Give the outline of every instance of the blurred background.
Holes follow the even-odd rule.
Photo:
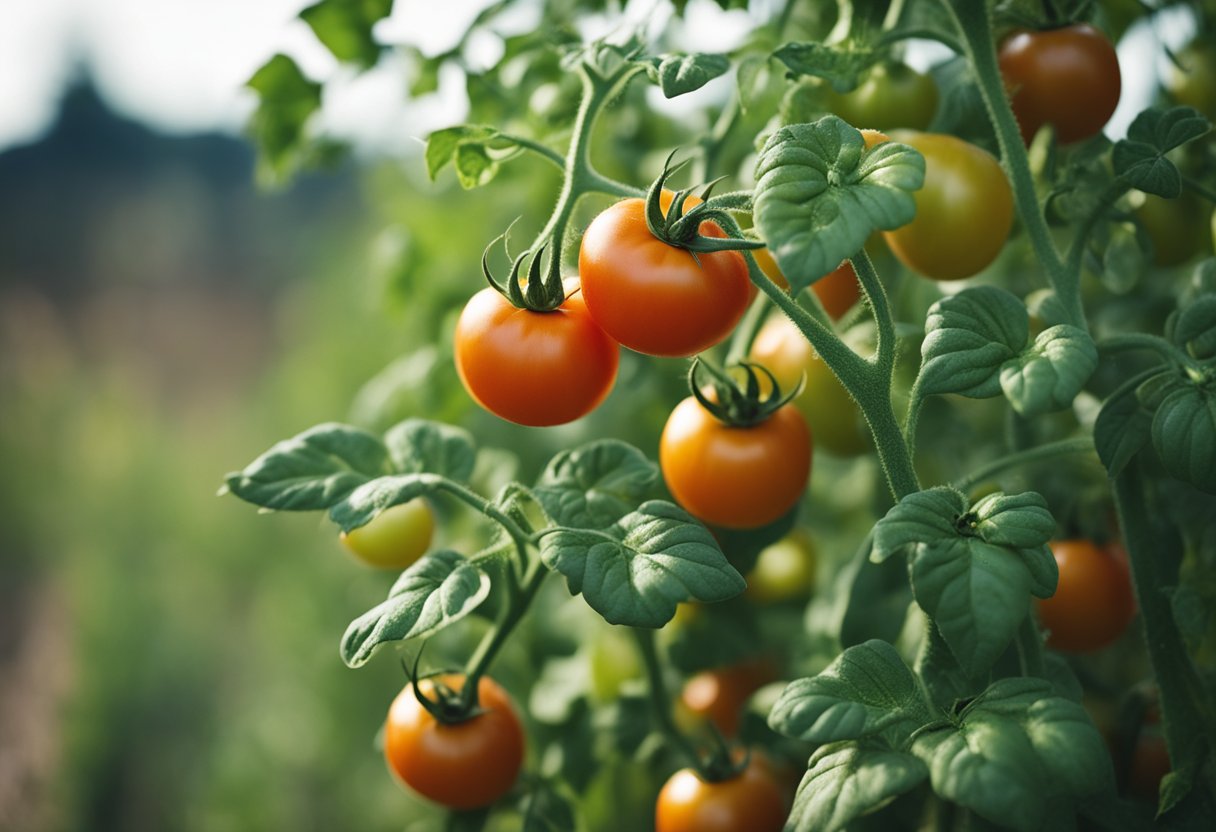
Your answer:
[[[377,39],[402,47],[365,73],[339,65],[298,18],[302,0],[9,0],[0,3],[0,585],[0,830],[400,829],[414,802],[387,777],[372,744],[402,674],[390,658],[352,674],[338,659],[337,641],[350,620],[382,599],[394,576],[370,573],[342,552],[332,528],[313,516],[261,516],[237,501],[214,496],[226,472],[240,468],[276,440],[334,419],[378,430],[411,415],[470,426],[483,445],[513,448],[498,475],[520,468],[528,477],[549,454],[587,437],[616,435],[654,453],[654,438],[680,388],[683,364],[623,357],[620,383],[605,407],[573,426],[544,432],[509,426],[473,408],[456,379],[448,348],[455,313],[481,282],[476,260],[489,240],[522,215],[520,240],[545,217],[559,184],[555,172],[530,158],[503,167],[493,191],[464,193],[449,172],[431,185],[422,170],[420,138],[466,118],[465,77],[446,67],[426,94],[410,96],[410,49],[431,55],[452,47],[484,2],[447,0],[442,18],[430,3],[398,0]],[[347,148],[326,155],[327,167],[262,190],[269,179],[242,133],[256,102],[244,82],[276,51],[289,52],[308,76],[326,81],[319,129]],[[676,103],[648,123],[616,111],[612,156],[599,161],[606,173],[637,181],[637,170],[655,170],[700,100]],[[746,12],[724,13],[708,2],[691,4],[688,18],[706,51],[730,48],[749,28]],[[871,506],[849,501],[870,487],[874,465],[851,470],[858,487],[833,479],[828,459],[823,505],[867,528]],[[492,40],[462,45],[471,66],[502,47]],[[610,18],[588,17],[583,34],[602,34]],[[523,2],[515,31],[536,25]],[[548,105],[570,93],[554,85]],[[636,15],[654,4],[630,3]]]

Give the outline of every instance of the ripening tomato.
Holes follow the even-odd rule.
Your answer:
[[[908,144],[925,157],[924,187],[915,193],[916,214],[911,223],[884,233],[884,238],[898,259],[918,274],[936,280],[953,280],[971,276],[986,268],[1001,251],[1012,226],[1014,205],[1011,188],[1003,170],[993,156],[976,146],[950,135],[902,132],[892,133],[892,140]]]
[[[452,809],[467,810],[489,806],[509,792],[516,780],[523,763],[525,744],[523,729],[511,698],[496,682],[482,676],[477,687],[480,713],[456,724],[441,724],[418,701],[410,684],[398,694],[389,711],[384,733],[385,757],[393,773],[407,786],[422,796]],[[465,679],[461,675],[441,676],[443,684],[458,692]],[[419,681],[419,691],[430,697],[435,689],[433,680]]]
[[[830,317],[835,320],[843,316],[861,297],[861,289],[856,274],[850,262],[845,261],[831,273],[812,284],[811,288]],[[789,283],[778,267],[771,253],[766,248],[753,251],[758,267],[777,285],[788,291]]]
[[[930,75],[919,72],[905,65],[896,63],[875,66],[855,90],[844,94],[828,92],[828,106],[830,110],[850,124],[860,128],[875,128],[879,130],[902,128],[923,130],[930,124],[936,111],[939,97],[936,83]]]
[[[680,703],[693,717],[709,721],[726,739],[734,738],[737,734],[744,708],[751,695],[765,685],[777,679],[776,669],[770,661],[761,659],[700,672],[688,679],[682,691]]]
[[[1216,119],[1216,49],[1196,41],[1177,53],[1178,65],[1172,67],[1167,88],[1179,104],[1193,107],[1210,119]]]
[[[674,408],[660,438],[660,464],[668,489],[683,508],[705,523],[735,529],[758,528],[783,516],[797,503],[806,487],[811,468],[811,434],[803,417],[794,406],[786,404],[760,423],[745,427],[731,426],[719,421],[691,395]]]
[[[1173,769],[1167,747],[1160,725],[1146,724],[1140,727],[1127,776],[1127,791],[1131,796],[1143,800],[1156,802],[1159,797],[1161,780]]]
[[[429,549],[434,529],[434,520],[432,511],[425,501],[420,498],[393,506],[381,512],[365,525],[347,532],[340,533],[340,539],[347,549],[368,565],[389,569],[404,569],[418,560]]]
[[[746,592],[748,597],[759,603],[776,603],[805,600],[811,593],[815,585],[817,557],[814,542],[804,531],[795,531],[760,552],[755,565],[746,577],[748,586]]]
[[[1090,652],[1111,644],[1125,631],[1135,614],[1135,602],[1126,558],[1113,548],[1100,548],[1090,540],[1076,540],[1052,541],[1050,547],[1059,567],[1059,582],[1054,595],[1038,602],[1041,623],[1049,632],[1047,644],[1055,649],[1068,652]]]
[[[1207,225],[1202,203],[1190,195],[1185,193],[1178,198],[1170,199],[1145,193],[1143,202],[1135,212],[1136,219],[1143,227],[1152,243],[1154,264],[1164,267],[1181,265],[1200,253],[1207,245]]]
[[[1028,145],[1042,125],[1051,124],[1060,143],[1070,143],[1088,138],[1100,132],[1117,107],[1121,91],[1121,76],[1116,52],[1110,41],[1102,32],[1087,24],[1074,24],[1044,31],[1016,31],[1002,42],[998,55],[1001,74],[1024,140]]]
[[[455,357],[458,373],[468,393],[484,408],[506,420],[529,426],[549,426],[563,424],[585,415],[599,405],[611,390],[618,370],[619,346],[593,321],[580,294],[572,282],[567,282],[568,291],[574,289],[561,306],[546,313],[517,308],[492,287],[481,290],[468,301],[456,325]]]
[[[753,755],[746,768],[739,774],[726,780],[708,783],[691,769],[679,770],[667,781],[660,793],[656,805],[655,832],[779,832],[784,827],[788,811],[786,791],[779,774],[757,755]]]
[[[587,309],[604,331],[629,349],[654,356],[687,357],[725,340],[745,313],[753,290],[745,260],[738,251],[694,253],[667,244],[655,238],[647,226],[643,199],[624,199],[597,215],[584,234],[579,251],[580,278]],[[721,238],[727,236],[715,223],[703,221],[698,228],[701,236]],[[666,212],[674,195],[665,191],[660,198]],[[690,199],[685,205],[690,208],[697,200]]]
[[[859,408],[847,391],[792,321],[783,315],[773,315],[762,327],[752,345],[749,359],[771,370],[783,390],[790,390],[805,376],[804,388],[793,403],[803,415],[811,430],[816,448],[824,449],[835,455],[845,457],[857,455],[869,448],[869,434]]]

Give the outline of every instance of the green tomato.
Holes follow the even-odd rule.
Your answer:
[[[591,681],[591,692],[596,699],[602,702],[614,701],[619,697],[622,686],[630,680],[641,677],[643,671],[635,642],[617,627],[601,632],[587,647]]]
[[[829,91],[827,103],[831,111],[856,127],[883,130],[902,128],[924,130],[932,120],[937,108],[939,95],[936,83],[930,75],[920,73],[901,63],[876,66],[856,89],[846,95]]]
[[[761,551],[755,566],[747,577],[747,596],[758,603],[775,603],[804,600],[813,592],[816,579],[817,552],[811,538],[803,532],[797,531]]]
[[[378,514],[367,524],[340,535],[341,541],[354,555],[368,565],[385,569],[404,569],[418,560],[429,549],[434,529],[433,512],[423,499],[415,499],[391,507]]]
[[[1164,267],[1176,266],[1186,262],[1200,252],[1206,242],[1202,207],[1196,199],[1186,194],[1175,199],[1169,199],[1145,193],[1143,203],[1135,212],[1136,219],[1140,222],[1152,243],[1154,264]]]
[[[1178,54],[1178,66],[1173,66],[1168,80],[1168,88],[1172,96],[1179,104],[1194,107],[1210,119],[1216,119],[1216,50],[1197,43],[1192,43]]]

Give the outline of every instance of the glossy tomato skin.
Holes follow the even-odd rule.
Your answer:
[[[690,768],[677,771],[663,786],[656,804],[655,831],[661,832],[779,832],[784,826],[788,810],[785,790],[778,774],[756,755],[742,773],[728,780],[710,783],[703,780]]]
[[[419,498],[393,506],[383,511],[363,526],[340,534],[340,539],[347,549],[363,562],[374,567],[389,569],[404,569],[418,560],[428,549],[432,540],[434,528],[433,512],[424,500]]]
[[[594,319],[609,335],[631,350],[655,356],[684,357],[701,352],[726,338],[742,318],[753,292],[744,257],[737,251],[698,253],[700,265],[689,251],[670,246],[654,237],[647,226],[643,199],[625,199],[608,208],[594,219],[584,234],[579,253],[580,278],[587,307]],[[725,233],[714,223],[702,222],[698,231],[705,237],[726,237]],[[673,196],[664,192],[661,203],[666,211]]]
[[[470,299],[458,320],[455,338],[455,357],[458,373],[467,391],[481,406],[504,419],[526,426],[551,426],[565,423],[586,415],[603,401],[611,390],[617,374],[620,348],[593,320],[574,284],[567,282],[568,290],[575,289],[560,307],[548,313],[516,308],[498,292],[488,286]]]
[[[833,112],[855,127],[882,130],[901,128],[923,130],[930,124],[936,111],[939,97],[936,83],[930,75],[919,72],[901,64],[876,66],[855,90],[845,94],[829,93],[828,105]]]
[[[1047,644],[1054,649],[1069,652],[1090,652],[1111,644],[1125,631],[1135,614],[1135,600],[1126,559],[1117,550],[1101,548],[1087,539],[1053,541],[1050,546],[1059,568],[1059,582],[1054,596],[1037,602],[1042,625],[1049,631]]]
[[[524,760],[525,742],[523,730],[510,696],[494,681],[482,676],[478,685],[479,706],[484,712],[466,721],[451,725],[441,724],[419,704],[411,687],[407,685],[391,704],[384,732],[385,754],[390,769],[409,788],[432,801],[456,810],[467,810],[489,806],[505,795],[515,783]],[[462,676],[443,676],[443,683],[454,690],[459,690],[464,681]],[[421,692],[430,696],[434,688],[431,680],[424,680],[418,684]]]
[[[772,372],[783,390],[790,390],[805,376],[805,385],[793,403],[803,415],[811,430],[816,448],[823,449],[837,456],[848,457],[864,452],[870,445],[869,435],[859,408],[847,391],[791,320],[782,315],[774,315],[764,325],[753,342],[750,358]]]
[[[733,427],[719,421],[691,396],[676,406],[665,425],[660,440],[660,464],[668,489],[683,508],[705,523],[735,529],[757,528],[779,519],[797,503],[805,489],[811,471],[811,434],[802,415],[790,404],[780,408],[764,422],[748,427]]]
[[[926,169],[923,188],[915,193],[916,215],[911,223],[883,234],[889,246],[898,259],[918,274],[936,280],[954,280],[972,276],[990,265],[1003,248],[1013,223],[1013,198],[1009,182],[996,159],[981,148],[950,135],[902,132],[892,133],[892,139],[915,148],[924,156]]]
[[[998,56],[1000,70],[1024,140],[1028,145],[1042,125],[1052,124],[1060,143],[1071,143],[1091,137],[1100,132],[1116,109],[1121,94],[1121,77],[1115,48],[1103,33],[1088,24],[1074,24],[1060,28],[1041,31],[1017,31],[1002,42]]]
[[[744,707],[753,693],[777,678],[776,669],[770,661],[761,659],[700,672],[689,678],[683,687],[680,703],[694,718],[708,720],[728,740],[737,735]]]

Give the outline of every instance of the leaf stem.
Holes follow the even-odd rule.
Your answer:
[[[952,487],[965,492],[986,479],[1013,467],[1069,454],[1094,453],[1093,437],[1086,436],[1079,438],[1065,439],[1018,451],[999,458],[977,468],[966,476],[955,481]]]
[[[1015,643],[1023,676],[1044,677],[1044,666],[1043,645],[1033,612],[1028,612],[1019,628]]]
[[[497,522],[510,536],[516,547],[520,569],[524,568],[524,561],[530,540],[530,534],[512,518],[480,495],[459,483],[444,477],[434,477],[433,483],[437,490],[445,492],[457,498],[485,516]]]
[[[532,139],[513,134],[500,131],[499,136],[517,145],[534,153],[553,164],[559,169],[565,169],[565,159],[561,154],[551,148]]]
[[[692,742],[680,731],[674,720],[671,709],[671,698],[667,690],[662,667],[658,657],[653,630],[636,628],[633,630],[647,674],[650,702],[653,716],[665,738],[703,779],[707,773],[705,764]]]
[[[1107,353],[1134,350],[1146,350],[1155,352],[1167,359],[1170,363],[1178,364],[1189,369],[1198,369],[1199,365],[1190,358],[1191,357],[1162,337],[1150,334],[1133,332],[1110,336],[1096,343],[1099,351]]]

